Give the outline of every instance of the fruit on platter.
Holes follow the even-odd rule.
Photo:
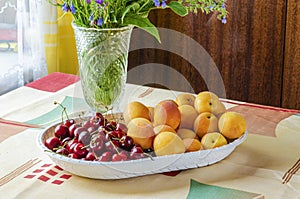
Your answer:
[[[174,129],[168,125],[164,124],[159,125],[155,126],[153,130],[154,130],[155,135],[159,134],[160,132],[167,131],[172,132],[176,134],[177,133],[175,129]]]
[[[218,131],[218,118],[213,114],[209,112],[203,112],[198,115],[194,122],[194,130],[199,137],[203,137],[206,133]]]
[[[194,102],[196,97],[194,97],[196,96],[190,93],[182,93],[180,94],[176,97],[175,102],[179,105],[177,106],[187,105],[194,106]]]
[[[71,158],[92,161],[108,162],[113,161],[124,161],[168,155],[185,153],[212,149],[223,146],[242,136],[246,130],[246,121],[242,114],[235,112],[226,110],[225,106],[218,97],[213,93],[206,90],[195,95],[184,93],[178,95],[176,99],[163,99],[156,104],[150,105],[135,101],[129,102],[125,108],[122,117],[116,119],[114,116],[97,113],[89,117],[74,119],[69,118],[64,107],[61,107],[67,118],[57,125],[53,129],[53,135],[44,141],[45,146],[51,151]]]
[[[128,103],[123,113],[123,116],[126,123],[127,123],[131,120],[135,118],[144,118],[148,120],[150,120],[150,113],[149,109],[145,105],[140,102],[136,101],[135,101]]]
[[[244,117],[240,114],[236,112],[233,112],[229,111],[223,114],[222,114],[218,122],[218,127],[221,133],[225,136],[230,139],[235,139],[241,136],[246,130],[246,121]]]
[[[82,118],[78,121],[67,119],[56,126],[53,131],[53,135],[45,140],[44,144],[50,151],[75,159],[82,159],[88,161],[99,161],[103,162],[114,161],[122,161],[139,159],[152,156],[152,150],[150,149],[145,150],[138,144],[134,140],[134,139],[127,134],[128,130],[127,126],[123,123],[117,122],[113,120],[107,120],[101,113],[94,113],[96,114],[88,118]]]
[[[159,156],[175,154],[180,154],[185,152],[185,146],[183,140],[177,135],[172,132],[165,131],[158,134],[154,139],[153,144],[153,148],[156,155]]]
[[[164,124],[171,126],[174,130],[175,128],[176,130],[179,125],[181,120],[181,116],[177,103],[173,100],[161,100],[154,108],[154,126]]]
[[[227,144],[242,136],[246,130],[244,123],[236,126],[235,130],[228,128],[230,127],[234,128],[234,125],[228,124],[226,121],[226,116],[230,117],[233,123],[238,124],[238,120],[242,120],[241,118],[237,120],[239,113],[231,116],[231,112],[227,115],[227,111],[225,106],[218,97],[217,95],[209,91],[204,91],[195,95],[188,93],[181,93],[174,100],[170,99],[163,99],[156,104],[150,104],[152,105],[144,104],[149,108],[150,107],[153,112],[150,121],[153,125],[154,137],[152,148],[154,150],[154,154],[165,155],[177,153],[171,140],[179,138],[183,141],[185,148],[185,152],[188,152],[216,148]],[[169,133],[177,134],[176,138]],[[165,140],[161,141],[163,137]],[[169,132],[166,135],[165,132]],[[159,135],[163,133],[165,135]]]
[[[198,139],[198,137],[196,133],[192,130],[190,129],[181,128],[177,130],[177,135],[182,139],[189,138],[194,139]]]
[[[210,112],[216,116],[218,116],[226,111],[226,107],[224,105],[219,99],[217,95],[209,91],[203,91],[198,94],[195,99],[194,106],[195,108],[198,113],[206,112]]]
[[[193,129],[194,127],[194,122],[198,114],[194,107],[189,105],[182,105],[177,108],[179,109],[181,116],[180,125],[180,129],[181,128]]]
[[[198,139],[187,138],[183,139],[183,140],[185,147],[185,152],[187,152],[198,151],[202,149],[202,145],[200,141]]]
[[[143,149],[147,149],[152,147],[152,143],[155,135],[152,123],[148,120],[144,118],[135,118],[129,121],[127,128],[128,127],[127,135],[133,138],[134,142],[140,145]]]
[[[154,107],[150,106],[147,107],[149,111],[150,121],[153,121],[154,119]]]
[[[217,132],[206,133],[202,138],[201,141],[202,146],[206,149],[210,149],[222,146],[227,144],[227,140],[221,133]]]

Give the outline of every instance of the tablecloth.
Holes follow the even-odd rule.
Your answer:
[[[61,110],[59,106],[53,104],[54,100],[60,102],[67,107],[69,114],[77,113],[90,110],[84,101],[78,76],[60,73],[54,73],[39,80],[1,96],[0,97],[0,178],[4,176],[28,160],[37,158],[39,162],[9,182],[0,187],[1,197],[8,198],[124,198],[209,198],[231,199],[239,198],[261,198],[273,199],[280,198],[300,198],[300,176],[297,172],[288,183],[282,184],[282,177],[297,161],[300,157],[300,111],[259,105],[226,99],[221,99],[228,110],[233,110],[239,112],[245,116],[249,134],[245,142],[236,148],[233,153],[223,160],[215,164],[209,166],[177,172],[150,175],[118,180],[102,180],[80,177],[66,171],[54,164],[44,152],[38,147],[36,139],[38,135],[47,126],[60,120]],[[137,85],[127,84],[124,97],[120,104],[120,112],[128,101],[139,100],[150,106],[155,104],[162,99],[173,98],[180,92],[151,88]]]

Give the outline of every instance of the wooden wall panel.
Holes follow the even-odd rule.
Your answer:
[[[298,109],[300,110],[300,4],[299,0],[289,0],[287,8],[288,12],[287,16],[286,33],[286,40],[284,61],[284,71],[283,88],[282,103],[282,107]]]
[[[157,63],[169,66],[177,71],[189,82],[191,86],[182,83],[167,73],[156,73],[155,69],[150,69],[146,68],[144,73],[139,76],[128,76],[128,82],[137,83],[142,83],[146,77],[148,82],[162,78],[167,83],[167,87],[178,90],[199,92],[208,89],[208,83],[211,90],[215,91],[219,96],[233,99],[276,106],[280,106],[281,98],[285,27],[286,7],[286,0],[231,0],[227,2],[227,7],[229,11],[228,23],[224,25],[218,20],[214,16],[201,14],[195,15],[191,14],[183,18],[180,17],[167,10],[159,12],[155,11],[151,13],[150,17],[153,23],[160,27],[165,28],[179,32],[193,39],[207,51],[212,59],[201,60],[204,56],[193,54],[193,50],[186,45],[187,39],[175,40],[169,35],[161,35],[164,42],[171,46],[175,44],[179,46],[180,50],[179,55],[165,50],[149,49],[144,49],[131,51],[129,55],[129,70],[146,63]],[[152,38],[147,36],[147,34],[133,34],[132,43],[139,42],[151,43],[155,42]],[[216,75],[213,69],[214,62],[217,67],[222,77],[225,87],[225,94],[222,89],[219,82],[215,81]],[[201,74],[198,71],[186,58],[180,55],[195,57],[199,58]]]

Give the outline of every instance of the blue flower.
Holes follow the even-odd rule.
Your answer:
[[[74,13],[75,15],[76,11],[74,4],[72,3],[70,7],[70,10],[73,15]]]
[[[93,15],[92,13],[89,17],[89,20],[92,21],[93,19]]]
[[[222,19],[222,23],[225,24],[227,23],[227,21],[226,17],[223,17]]]
[[[103,22],[103,19],[101,18],[100,17],[97,21],[97,25],[100,26],[102,26]]]
[[[167,5],[166,0],[163,0],[161,6],[163,7],[161,8],[166,8]]]
[[[62,9],[64,12],[68,12],[69,11],[69,7],[68,7],[67,3],[65,3],[62,5]]]
[[[153,0],[154,3],[156,7],[160,7],[160,0]]]
[[[96,0],[94,1],[98,4],[103,4],[103,0]]]

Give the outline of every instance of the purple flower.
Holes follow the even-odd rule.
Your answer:
[[[103,0],[96,0],[94,1],[98,4],[103,4]]]
[[[67,3],[65,3],[62,5],[62,9],[64,12],[68,12],[69,11],[69,7],[68,7]]]
[[[72,3],[70,7],[70,10],[72,14],[75,14],[76,13],[76,9],[73,3]]]
[[[89,4],[91,3],[91,0],[86,0],[86,3]]]
[[[97,21],[97,25],[100,26],[102,26],[103,22],[103,19],[101,18],[100,17]]]

